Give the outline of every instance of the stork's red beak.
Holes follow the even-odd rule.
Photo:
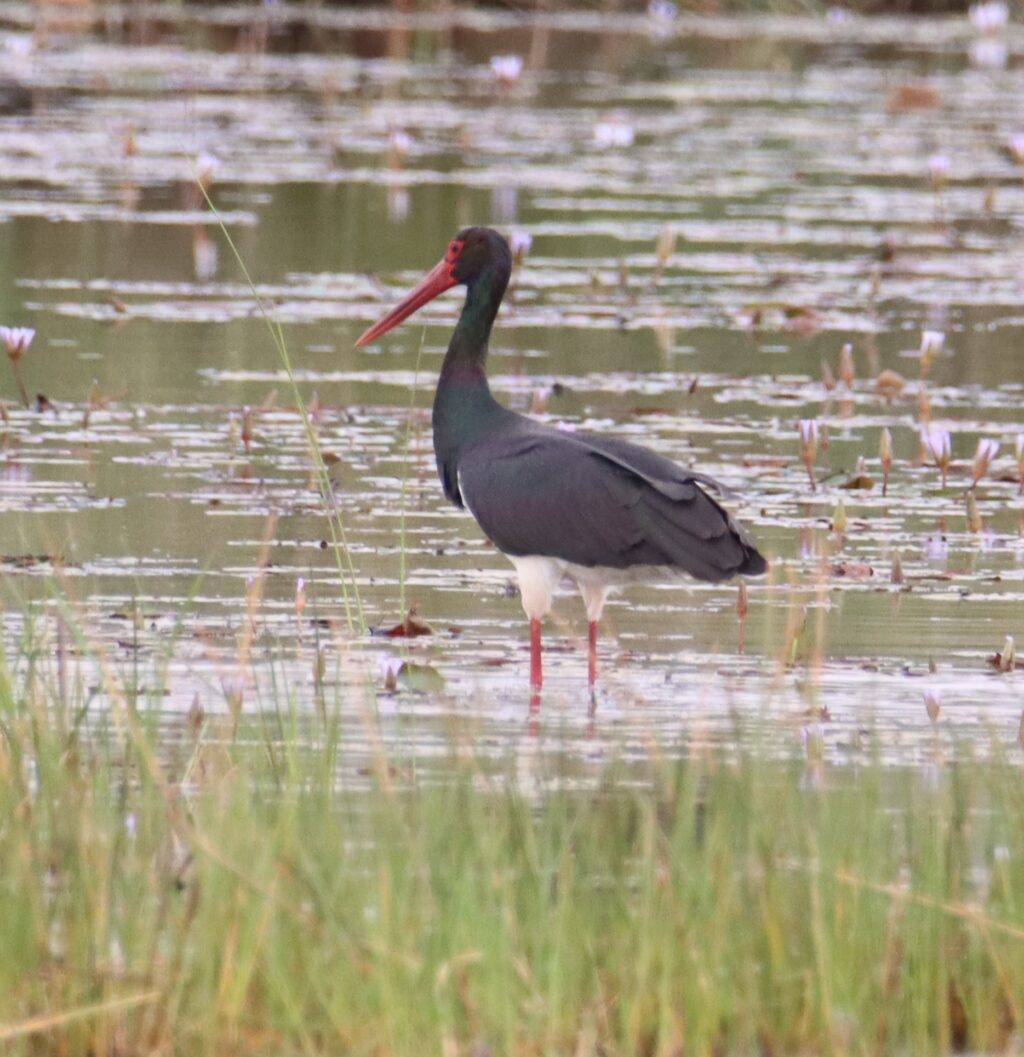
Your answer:
[[[367,344],[392,329],[421,307],[455,285],[458,281],[453,275],[453,263],[446,259],[442,259],[399,304],[363,333],[355,343],[357,347]]]

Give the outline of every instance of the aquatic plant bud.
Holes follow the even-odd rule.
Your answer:
[[[36,332],[33,328],[25,327],[12,327],[2,326],[0,330],[0,341],[4,345],[8,358],[13,362],[19,361],[32,344]]]
[[[748,611],[748,592],[746,584],[741,582],[738,589],[737,604],[737,615],[739,620],[744,620]]]
[[[981,533],[984,527],[982,517],[973,491],[968,491],[966,495],[966,517],[968,530],[973,534],[977,535]]]
[[[836,388],[836,379],[831,367],[827,360],[823,358],[821,362],[822,376],[822,383],[825,390],[830,392]]]
[[[924,691],[923,696],[927,714],[932,723],[937,722],[940,712],[942,701],[942,694],[940,690],[936,689],[931,689]]]
[[[902,560],[900,552],[898,550],[893,553],[890,576],[890,583],[898,586],[903,584],[905,579],[902,564]]]
[[[1015,643],[1013,635],[1007,635],[1005,639],[1003,648],[999,655],[999,670],[1003,672],[1009,672],[1014,671],[1016,667],[1015,648]]]
[[[926,330],[922,332],[919,354],[920,358],[920,369],[923,377],[930,369],[935,356],[944,349],[945,335],[942,331]]]
[[[242,414],[241,437],[245,451],[249,451],[251,442],[253,438],[253,412],[252,407],[247,405],[243,409]]]
[[[951,461],[951,436],[949,430],[940,426],[930,425],[921,430],[921,438],[924,449],[936,467],[940,469],[942,480],[942,486],[945,487],[949,468]]]
[[[846,342],[841,349],[839,363],[839,379],[845,384],[847,388],[852,389],[855,378],[855,373],[852,344]]]
[[[532,236],[527,232],[518,229],[514,229],[510,234],[509,239],[509,244],[515,264],[521,265],[532,247]]]
[[[847,525],[847,518],[844,501],[841,498],[837,503],[834,512],[832,521],[833,529],[837,536],[842,537],[845,533]]]
[[[817,419],[800,419],[798,425],[801,448],[801,458],[807,470],[812,490],[816,490],[816,481],[813,470],[813,464],[817,453],[819,440],[819,424]]]
[[[972,485],[976,485],[987,473],[991,462],[995,459],[999,449],[999,442],[989,438],[981,438],[978,442],[972,468]]]
[[[507,87],[517,83],[523,73],[524,61],[520,55],[514,54],[492,56],[490,60],[490,68],[493,76],[502,85]]]
[[[664,226],[659,234],[656,250],[658,263],[659,267],[663,269],[668,262],[675,250],[677,238],[677,232],[672,223]]]
[[[888,427],[883,427],[880,435],[879,450],[880,462],[883,476],[882,491],[884,497],[887,493],[888,481],[892,463],[892,441],[891,434]]]
[[[305,610],[307,605],[306,586],[304,578],[299,577],[296,582],[295,605],[297,618],[301,619]]]

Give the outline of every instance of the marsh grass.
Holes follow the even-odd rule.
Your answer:
[[[336,701],[313,714],[297,713],[286,692],[237,718],[211,714],[198,726],[159,711],[160,697],[123,692],[137,674],[114,672],[71,625],[67,638],[77,657],[7,657],[0,668],[0,1042],[12,1057],[133,1057],[138,1054],[522,1054],[921,1053],[1004,1050],[1020,1023],[1024,986],[1024,804],[1018,766],[998,757],[918,769],[864,762],[837,767],[697,746],[682,760],[663,759],[653,745],[644,763],[539,756],[525,785],[521,760],[485,761],[471,750],[473,729],[453,728],[450,760],[424,774],[378,750],[371,767],[354,767]]]

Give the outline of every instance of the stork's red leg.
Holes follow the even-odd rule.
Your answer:
[[[588,622],[588,678],[590,687],[592,688],[596,685],[597,671],[597,652],[598,622],[593,620]]]
[[[531,669],[530,684],[533,689],[540,689],[542,685],[541,635],[541,621],[537,619],[530,619],[530,628]]]

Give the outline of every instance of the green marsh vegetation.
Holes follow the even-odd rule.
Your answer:
[[[68,624],[54,659],[35,648],[36,632],[0,668],[0,1039],[13,1057],[184,1054],[887,1053],[1005,1050],[1019,1030],[1024,982],[1024,807],[1019,762],[976,740],[952,765],[939,752],[925,768],[882,764],[869,738],[848,765],[827,767],[810,742],[805,759],[693,742],[680,760],[662,758],[653,744],[642,764],[622,754],[586,764],[568,754],[531,771],[519,758],[486,758],[475,751],[472,724],[453,724],[445,766],[427,769],[379,749],[358,769],[346,757],[347,732],[328,696],[318,713],[297,712],[286,692],[239,717],[198,712],[173,719],[159,708],[158,682],[139,694],[136,673],[121,672]],[[376,701],[367,689],[363,736],[373,745]]]

